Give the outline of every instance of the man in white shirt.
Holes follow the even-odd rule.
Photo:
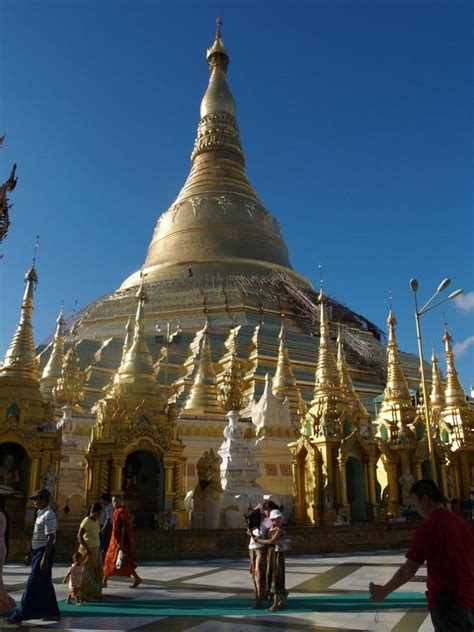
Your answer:
[[[31,544],[32,554],[32,566],[25,591],[22,597],[21,604],[7,620],[10,623],[20,625],[24,619],[40,618],[49,621],[56,621],[60,619],[60,613],[52,580],[52,569],[54,561],[57,524],[55,513],[49,505],[50,499],[50,492],[46,489],[37,490],[30,500],[34,501],[34,506],[37,511]]]

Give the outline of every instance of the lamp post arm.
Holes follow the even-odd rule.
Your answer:
[[[421,334],[420,319],[420,314],[416,308],[415,315],[418,347],[420,360],[420,366],[422,383],[423,399],[423,405],[425,416],[425,425],[427,437],[428,450],[429,454],[432,480],[437,484],[438,480],[437,474],[435,457],[433,447],[433,440],[431,430],[431,425],[428,394],[425,375],[423,350]],[[417,309],[416,293],[415,295],[415,306]]]
[[[440,305],[452,299],[449,297],[447,297],[442,300],[436,303],[430,307],[426,308],[426,305],[428,305],[428,303],[420,310],[419,315],[421,315],[430,311],[434,309]]]
[[[436,297],[439,294],[438,289],[433,295],[425,304],[419,311],[419,314],[421,314],[428,310],[427,309],[428,307],[431,303]]]

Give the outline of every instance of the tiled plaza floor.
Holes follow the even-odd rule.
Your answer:
[[[380,610],[377,616],[368,600],[367,586],[370,581],[382,582],[389,578],[404,559],[403,552],[384,552],[320,556],[287,557],[286,569],[287,586],[291,592],[287,611],[273,613],[249,611],[246,607],[253,602],[247,559],[179,562],[156,562],[140,566],[139,571],[145,582],[136,590],[129,588],[130,582],[123,579],[110,580],[102,604],[70,607],[59,623],[25,622],[21,629],[57,629],[73,631],[94,630],[115,630],[193,632],[269,632],[282,630],[296,632],[311,630],[315,632],[369,630],[389,632],[432,632],[432,628],[426,608],[421,598],[425,588],[425,568],[421,568],[415,578],[395,593],[400,606]],[[11,595],[19,601],[28,573],[28,567],[8,563],[4,570],[4,581]],[[61,583],[65,572],[65,565],[57,565],[53,569],[58,600],[64,600],[68,587]],[[173,611],[181,615],[181,604],[185,607],[184,616],[167,616]],[[0,622],[0,630],[9,629],[7,625]],[[318,611],[313,611],[313,604],[319,604]],[[409,598],[414,600],[414,608],[410,604]],[[201,616],[194,616],[196,608]]]

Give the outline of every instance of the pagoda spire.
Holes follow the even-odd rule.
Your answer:
[[[212,360],[212,351],[209,336],[209,325],[207,319],[205,326],[201,342],[199,364],[190,391],[183,408],[183,415],[209,415],[224,416],[224,412],[219,402],[219,396],[216,377]]]
[[[245,161],[236,114],[236,105],[227,81],[227,70],[230,58],[223,41],[220,21],[218,21],[214,40],[207,52],[207,63],[210,71],[209,82],[200,105],[200,120],[191,157],[191,169],[184,185],[172,205],[158,219],[143,268],[152,282],[156,279],[188,276],[190,268],[194,278],[204,273],[223,277],[234,274],[269,275],[272,269],[279,269],[310,288],[308,280],[293,271],[278,223],[263,205],[248,178],[245,169]],[[123,289],[139,284],[139,275],[137,271],[122,284]]]
[[[60,377],[57,382],[56,386],[52,389],[52,394],[54,402],[58,407],[69,406],[75,408],[79,408],[84,396],[82,390],[83,376],[79,366],[79,359],[77,353],[77,340],[76,333],[78,324],[76,323],[71,330],[70,339],[70,346],[65,356]]]
[[[387,377],[386,386],[384,390],[384,398],[381,404],[379,416],[383,419],[389,421],[394,432],[393,437],[395,439],[409,434],[405,424],[411,423],[415,416],[415,410],[407,383],[399,358],[399,353],[395,331],[397,324],[396,318],[391,309],[390,309],[387,320],[387,324],[389,333],[387,349]]]
[[[25,276],[26,285],[21,307],[20,320],[10,345],[4,358],[2,367],[0,370],[0,376],[7,375],[20,377],[31,378],[35,380],[39,380],[38,363],[36,357],[33,333],[32,320],[34,293],[34,289],[38,281],[34,261]]]
[[[452,338],[446,327],[443,337],[443,342],[445,343],[446,365],[445,401],[446,405],[449,406],[455,405],[463,407],[466,405],[466,398],[455,367],[454,354],[452,347]]]
[[[152,357],[146,344],[145,339],[145,325],[144,306],[148,299],[144,282],[144,275],[142,275],[140,286],[135,296],[137,301],[137,306],[134,326],[133,331],[133,337],[130,344],[131,325],[130,320],[127,324],[126,335],[122,355],[122,360],[114,379],[115,384],[122,382],[147,383],[155,383],[156,379]]]
[[[341,387],[351,413],[357,418],[358,422],[369,419],[369,414],[355,390],[352,379],[350,375],[345,354],[342,336],[342,329],[340,325],[338,326],[337,349],[337,366],[339,373]]]
[[[227,51],[224,46],[220,28],[222,24],[218,18],[216,22],[216,30],[215,41],[207,51],[206,59],[211,73],[208,88],[202,100],[200,112],[201,118],[214,113],[226,113],[235,117],[236,113],[236,105],[227,83],[226,74],[230,59]]]
[[[43,370],[41,380],[40,389],[46,401],[53,401],[53,389],[61,376],[64,359],[64,342],[66,330],[65,327],[65,321],[62,306],[56,322],[56,328],[51,352],[48,361]]]
[[[430,398],[431,407],[435,410],[439,410],[443,408],[445,401],[444,388],[441,371],[439,366],[438,359],[435,352],[433,351],[431,360],[432,362],[432,387],[431,391]]]
[[[273,393],[278,400],[282,402],[287,398],[289,403],[290,413],[293,416],[301,415],[301,395],[297,386],[288,352],[286,340],[287,340],[284,319],[282,318],[279,336],[279,347],[276,371],[273,382]]]
[[[342,399],[342,393],[341,384],[332,342],[330,336],[327,312],[327,300],[322,288],[319,295],[320,309],[320,340],[318,358],[315,379],[315,384],[313,404],[320,398],[330,394],[338,397]]]

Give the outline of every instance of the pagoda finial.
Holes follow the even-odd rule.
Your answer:
[[[38,279],[33,260],[33,263],[25,275],[25,290],[21,307],[20,320],[10,345],[6,353],[0,373],[2,375],[7,373],[38,380],[39,376],[33,335],[32,320],[34,292]]]
[[[65,355],[60,378],[58,380],[56,385],[52,390],[52,394],[54,402],[58,407],[69,406],[79,408],[84,396],[82,390],[83,376],[79,366],[79,361],[77,353],[77,338],[76,333],[79,324],[75,323],[70,333],[70,347]]]
[[[319,263],[318,266],[319,273],[320,287],[320,292],[324,291],[323,290],[323,267],[322,263]]]
[[[466,402],[465,394],[460,382],[455,365],[454,354],[452,346],[452,338],[446,326],[443,337],[443,342],[445,343],[446,365],[445,404],[447,405],[459,405],[464,406]]]
[[[221,27],[223,24],[219,17],[216,18],[216,29],[215,40],[211,48],[207,50],[207,59],[209,67],[211,70],[217,66],[220,66],[226,72],[229,61],[229,56],[224,46],[221,31]]]
[[[217,17],[216,20],[216,39],[221,39],[221,26],[223,26],[223,23],[220,18],[221,17]]]
[[[51,353],[42,373],[40,389],[46,401],[53,401],[53,390],[61,376],[64,359],[64,340],[66,332],[62,306],[56,321],[56,328]]]
[[[200,109],[201,119],[212,113],[229,114],[236,117],[236,105],[227,83],[226,74],[230,59],[227,51],[224,46],[221,34],[221,28],[222,23],[218,18],[216,22],[216,33],[215,40],[211,47],[207,51],[207,61],[211,74],[208,87],[202,100]]]

